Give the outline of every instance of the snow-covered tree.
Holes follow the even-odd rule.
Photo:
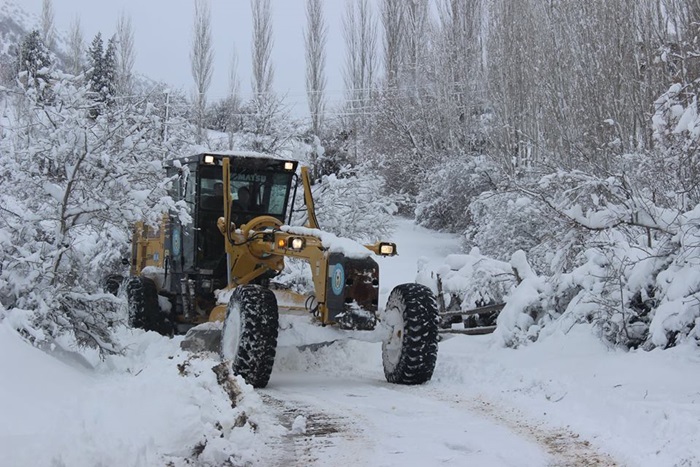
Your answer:
[[[228,149],[231,150],[234,148],[235,134],[236,130],[240,128],[240,110],[241,106],[240,83],[238,76],[238,56],[235,47],[233,47],[229,72],[228,94],[225,102],[225,106],[227,113],[226,130],[228,137]]]
[[[455,155],[447,161],[426,174],[422,174],[421,190],[416,200],[415,218],[418,223],[431,228],[461,233],[471,226],[473,221],[470,211],[470,203],[483,192],[496,189],[500,175],[496,166],[483,156],[465,155]]]
[[[271,59],[272,48],[273,44],[272,27],[272,19],[271,4],[270,0],[251,0],[252,15],[253,21],[252,54],[253,69],[252,86],[254,96],[263,96],[271,93],[274,74],[274,70]]]
[[[91,110],[91,115],[96,116],[103,112],[105,107],[113,106],[116,93],[116,40],[114,36],[109,40],[105,49],[101,33],[98,33],[93,40],[88,50],[88,71],[86,75],[94,104]]]
[[[274,68],[271,56],[274,42],[273,36],[271,0],[250,0],[253,25],[251,50],[252,66],[252,100],[248,107],[250,112],[249,125],[255,137],[252,143],[252,149],[263,152],[274,151],[278,145],[279,134],[276,127],[279,127],[280,119],[284,119],[284,108],[282,99],[274,93],[273,88]]]
[[[366,242],[375,242],[390,235],[394,227],[392,217],[397,211],[397,206],[393,199],[382,194],[383,179],[376,172],[371,170],[366,166],[358,166],[353,168],[346,166],[336,174],[324,175],[319,182],[314,185],[313,190],[316,206],[317,218],[322,229],[338,235]]]
[[[18,49],[17,62],[16,66],[17,76],[22,84],[26,86],[31,86],[37,89],[48,85],[49,68],[52,66],[53,62],[51,53],[45,45],[38,30],[34,30],[24,37]]]
[[[399,72],[402,68],[401,60],[403,56],[402,50],[405,43],[403,35],[405,34],[404,21],[404,11],[405,2],[398,0],[383,0],[381,8],[381,18],[384,29],[384,42],[383,40],[385,75],[386,83],[389,88],[396,88],[399,78]]]
[[[354,133],[356,139],[360,138],[360,131],[364,132],[368,129],[369,119],[371,112],[371,96],[376,83],[377,57],[377,24],[372,10],[368,0],[347,0],[343,18],[342,28],[345,45],[345,61],[343,71],[343,78],[345,86],[346,100],[347,127]],[[355,156],[360,152],[355,146]]]
[[[81,25],[79,17],[76,17],[71,23],[69,35],[68,52],[68,68],[66,71],[76,75],[80,74],[84,68],[84,57],[85,47]]]
[[[327,40],[327,29],[324,18],[321,0],[307,0],[306,9],[307,26],[305,34],[306,80],[307,99],[311,118],[311,130],[314,135],[320,135],[325,109],[325,102],[324,95],[326,83],[325,72],[325,48]]]
[[[197,142],[201,144],[205,136],[204,130],[207,102],[207,93],[211,83],[213,71],[213,60],[214,54],[211,33],[211,19],[210,6],[208,0],[195,0],[195,9],[192,48],[190,55],[191,71],[195,83],[194,108],[194,118],[197,129]]]
[[[135,60],[135,46],[134,33],[130,16],[123,12],[120,16],[117,23],[116,42],[116,61],[117,91],[120,96],[127,96],[132,92],[133,78],[133,68]]]
[[[52,0],[43,0],[42,6],[41,25],[42,39],[47,48],[51,49],[54,47],[56,34],[55,25],[55,18]]]
[[[181,148],[182,140],[160,141],[161,122],[158,111],[145,100],[125,106],[104,108],[100,114],[92,114],[93,93],[91,83],[81,84],[79,78],[56,73],[51,102],[41,101],[31,89],[22,92],[24,112],[12,115],[0,141],[0,195],[2,207],[0,217],[0,296],[4,310],[0,319],[6,319],[31,339],[50,341],[61,336],[73,336],[76,343],[94,346],[105,352],[119,351],[111,343],[110,328],[120,321],[116,297],[102,292],[101,280],[121,264],[121,258],[127,251],[131,223],[144,218],[153,220],[164,210],[177,208],[166,195],[167,180],[163,179],[159,161]]]

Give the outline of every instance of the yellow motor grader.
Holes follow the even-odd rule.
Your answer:
[[[195,337],[198,332],[214,340],[222,356],[231,362],[234,371],[255,387],[265,387],[270,377],[276,352],[280,312],[308,312],[316,323],[365,340],[381,340],[385,377],[390,382],[401,384],[422,384],[431,378],[437,357],[438,335],[438,310],[436,300],[429,288],[418,284],[403,284],[393,288],[385,308],[379,309],[379,269],[372,255],[392,256],[396,254],[396,244],[383,242],[365,246],[318,229],[307,167],[298,168],[298,162],[254,153],[205,153],[170,161],[164,164],[168,177],[174,180],[170,194],[172,198],[187,205],[192,221],[184,223],[174,214],[166,214],[157,229],[139,222],[134,233],[130,276],[126,284],[130,321],[133,326],[167,335],[187,333]],[[302,295],[270,281],[285,269],[285,258],[299,258],[308,262],[312,273],[313,293]],[[299,185],[303,187],[306,223],[303,227],[290,225]]]

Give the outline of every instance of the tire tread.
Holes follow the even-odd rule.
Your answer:
[[[391,293],[387,306],[395,300],[403,302],[404,335],[402,341],[402,350],[397,365],[392,369],[384,367],[386,379],[392,383],[408,385],[423,384],[431,379],[437,359],[438,347],[438,333],[439,319],[437,302],[433,293],[429,288],[420,284],[410,283],[396,286]]]
[[[233,304],[237,302],[241,311],[242,330],[237,355],[232,364],[232,368],[235,373],[243,377],[246,382],[256,388],[263,388],[267,386],[275,360],[278,332],[278,308],[276,298],[272,291],[259,285],[250,284],[236,287],[229,302],[223,333],[225,334],[229,315],[234,308]]]

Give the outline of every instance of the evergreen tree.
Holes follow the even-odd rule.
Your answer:
[[[116,56],[117,46],[116,38],[114,35],[108,42],[103,59],[102,69],[103,73],[103,81],[101,91],[102,100],[109,105],[114,104],[114,97],[116,93],[117,73],[117,54]]]
[[[97,105],[90,111],[93,117],[101,113],[98,107],[111,106],[114,102],[114,98],[116,83],[116,41],[114,37],[109,40],[105,51],[101,33],[98,33],[93,40],[88,50],[88,59],[89,69],[87,76],[92,99]]]
[[[52,64],[51,54],[42,41],[40,31],[34,30],[25,37],[20,45],[17,55],[17,64],[16,69],[21,83],[28,87],[33,87],[38,89],[43,87],[42,83],[48,83],[49,79],[49,69]]]
[[[101,69],[103,60],[102,59],[104,52],[104,46],[101,33],[98,32],[94,38],[88,50],[88,62],[90,69],[87,75],[88,80],[91,84],[91,89],[95,90],[102,74],[102,70]]]

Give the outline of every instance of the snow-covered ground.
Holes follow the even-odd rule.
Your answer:
[[[228,391],[217,383],[217,358],[205,355],[192,356],[179,350],[179,339],[170,340],[151,333],[122,330],[119,341],[126,346],[124,354],[101,361],[86,355],[94,369],[88,369],[76,359],[59,360],[25,344],[4,322],[0,324],[0,466],[321,465],[416,466],[445,465],[513,466],[575,465],[700,466],[700,355],[695,347],[679,347],[669,351],[627,352],[606,348],[586,327],[578,327],[517,350],[496,347],[491,336],[456,336],[442,342],[433,381],[421,386],[408,387],[386,384],[382,369],[380,344],[353,341],[339,342],[313,351],[280,346],[269,387],[255,392],[235,378],[226,380]],[[459,240],[400,221],[395,237],[400,256],[380,259],[382,304],[395,284],[414,281],[418,262],[439,262],[448,254],[459,251]]]
[[[186,460],[198,457],[202,465],[222,465],[232,454],[239,465],[254,461],[265,451],[264,438],[278,436],[283,430],[252,388],[244,387],[234,409],[230,397],[217,382],[217,375],[212,370],[219,362],[211,358],[189,355],[178,350],[178,340],[169,340],[154,333],[123,333],[119,340],[127,346],[124,356],[111,357],[90,370],[69,359],[65,363],[27,345],[4,323],[0,322],[0,353],[3,357],[0,363],[0,467],[47,466],[55,467],[90,466],[134,466],[189,465]]]

